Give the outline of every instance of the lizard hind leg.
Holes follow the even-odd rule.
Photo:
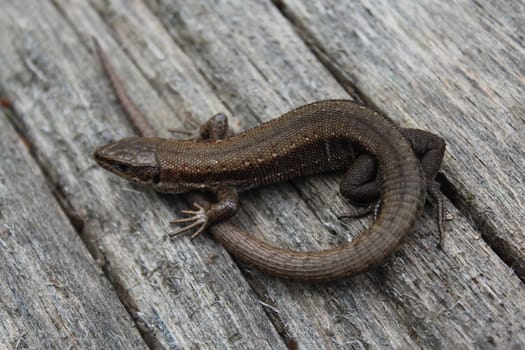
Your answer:
[[[375,202],[369,203],[367,206],[358,208],[342,214],[337,217],[338,219],[351,218],[358,218],[373,214],[374,221],[376,219],[377,219],[381,206],[381,201],[380,199]]]
[[[438,247],[442,249],[445,232],[445,211],[444,206],[443,195],[440,189],[439,183],[435,181],[429,181],[429,184],[427,186],[427,192],[432,198],[434,202],[436,213],[436,222],[438,227],[439,237]]]
[[[444,228],[445,215],[443,199],[439,184],[435,178],[441,166],[446,147],[445,139],[426,131],[415,129],[401,129],[405,138],[411,145],[414,152],[420,161],[427,180],[427,192],[433,200],[437,211],[436,222],[438,227],[439,237],[438,247],[441,248],[444,236],[445,226]]]
[[[349,217],[354,218],[366,216],[373,213],[376,218],[381,205],[380,198],[380,190],[378,182],[376,181],[377,171],[377,162],[373,157],[367,154],[360,154],[355,160],[349,168],[340,183],[340,193],[352,203],[360,207],[347,213],[340,215],[340,219]]]

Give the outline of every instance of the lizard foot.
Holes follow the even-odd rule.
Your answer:
[[[377,217],[381,206],[381,202],[379,199],[377,202],[369,204],[368,206],[352,210],[351,212],[345,213],[336,217],[340,220],[346,218],[358,218],[366,216],[373,213],[374,217],[374,221]]]
[[[433,199],[435,204],[436,210],[436,220],[438,228],[439,235],[438,248],[442,250],[445,233],[445,215],[443,195],[440,190],[440,184],[434,180],[427,183],[427,191]]]
[[[190,236],[192,240],[201,234],[208,226],[208,219],[206,214],[206,210],[198,204],[194,202],[193,206],[198,210],[183,210],[180,212],[191,216],[184,218],[171,220],[170,223],[175,224],[188,223],[187,225],[169,234],[170,238],[174,236],[192,229],[198,227],[197,231]]]

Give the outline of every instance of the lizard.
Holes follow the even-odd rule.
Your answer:
[[[437,204],[437,222],[441,238],[444,228],[444,211],[439,186],[435,179],[443,158],[446,146],[444,139],[427,131],[416,129],[402,129],[389,119],[375,110],[348,100],[326,100],[311,103],[294,109],[279,117],[235,135],[230,135],[226,115],[218,114],[210,118],[201,128],[198,140],[179,140],[154,137],[152,129],[145,128],[147,137],[132,136],[101,146],[94,151],[94,160],[103,168],[132,182],[150,187],[159,192],[178,194],[196,190],[211,192],[217,197],[217,202],[205,206],[195,202],[193,210],[182,210],[186,217],[172,220],[171,223],[185,225],[170,235],[195,230],[192,239],[209,228],[226,249],[241,260],[269,273],[283,278],[313,281],[326,281],[358,274],[378,265],[395,250],[406,234],[412,230],[429,193]],[[262,186],[290,180],[297,177],[347,169],[340,183],[340,193],[351,202],[361,204],[378,202],[376,217],[372,225],[351,241],[329,249],[318,251],[295,251],[274,246],[233,225],[224,226],[223,222],[239,210],[239,192]],[[108,58],[96,42],[97,53],[123,107],[133,121],[148,124],[144,117],[127,95]],[[359,214],[370,213],[369,208]]]

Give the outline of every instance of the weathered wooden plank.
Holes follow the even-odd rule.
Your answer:
[[[16,349],[57,348],[101,348],[110,349],[133,348],[147,348],[130,316],[122,306],[114,290],[83,244],[53,195],[40,169],[29,154],[27,148],[8,121],[4,113],[0,109],[0,153],[3,157],[0,166],[0,279],[0,348]]]
[[[525,1],[511,1],[481,2],[465,0],[450,1],[446,3],[431,0],[414,2],[380,1],[309,1],[283,0],[281,5],[314,50],[325,59],[342,82],[355,85],[369,99],[389,115],[398,120],[406,120],[437,132],[448,141],[448,153],[443,170],[452,187],[449,191],[461,208],[473,217],[483,236],[521,277],[525,278],[525,200],[525,88],[525,47],[523,39],[525,24]]]
[[[484,251],[482,267],[489,264],[496,275],[484,277],[482,284],[485,291],[501,284],[496,273],[506,271],[506,266],[500,262],[482,242],[469,242],[477,235],[462,219],[458,219],[456,231],[466,230],[470,234],[461,233],[466,241],[455,241],[449,252],[466,251],[471,260],[462,262],[453,293],[444,293],[450,282],[435,276],[444,276],[459,263],[454,255],[448,258],[443,253],[435,252],[434,239],[417,236],[412,258],[400,257],[413,263],[398,270],[401,275],[387,273],[391,289],[382,292],[381,296],[388,295],[382,306],[377,306],[377,286],[384,277],[381,273],[357,279],[324,292],[315,287],[278,282],[258,274],[251,281],[264,296],[278,308],[280,317],[305,347],[341,347],[352,341],[380,346],[385,344],[410,346],[416,344],[429,346],[442,344],[451,346],[487,341],[483,337],[486,333],[501,334],[496,340],[503,345],[513,342],[505,333],[506,326],[518,335],[521,299],[518,279],[514,278],[510,283],[497,291],[503,299],[506,294],[518,293],[517,304],[513,306],[506,322],[502,322],[490,332],[490,318],[501,312],[494,304],[488,313],[476,308],[476,300],[481,297],[475,292],[469,292],[472,276],[482,275],[476,251]],[[171,32],[177,42],[207,77],[216,94],[227,104],[234,115],[244,115],[247,125],[260,114],[265,119],[288,109],[289,105],[279,108],[282,102],[297,100],[299,104],[310,99],[339,96],[344,94],[297,39],[271,6],[265,3],[250,4],[250,10],[240,5],[222,4],[218,6],[181,2],[159,8],[154,4],[149,4]],[[250,230],[267,233],[267,237],[285,245],[313,249],[333,243],[334,239],[319,243],[294,231],[315,232],[321,229],[320,222],[308,218],[315,214],[315,209],[300,206],[301,198],[294,193],[270,189],[264,189],[246,197],[251,199],[244,202],[244,211],[238,218],[239,222]],[[114,2],[108,21],[121,42],[152,82],[156,76],[176,76],[174,69],[164,63],[160,70],[155,59],[140,43],[146,43],[154,47],[170,47],[169,41],[139,27],[139,23],[154,21],[139,1],[126,8]],[[301,187],[301,195],[315,207],[328,208],[333,203],[337,185],[333,178],[327,181],[302,181],[315,188]],[[482,321],[483,326],[476,328],[458,321],[450,328],[446,318],[436,321],[432,316],[422,323],[420,312],[443,317],[443,308],[457,305],[459,294],[467,294],[468,306],[462,316]],[[334,313],[342,310],[362,317],[346,322],[334,319]],[[349,294],[341,293],[340,288],[347,288],[362,297],[357,305]],[[427,269],[435,274],[422,277],[414,288],[414,279]],[[317,214],[328,222],[335,222],[332,212]],[[338,295],[336,308],[322,301],[332,298],[334,294]],[[466,270],[477,271],[468,278],[460,276]],[[289,236],[272,237],[275,231],[286,232]],[[334,210],[345,211],[344,206],[339,201]],[[406,305],[401,312],[395,307],[398,303]],[[431,223],[424,231],[436,230]],[[422,266],[416,263],[418,258],[425,262]],[[195,110],[196,115],[209,114]],[[431,284],[435,289],[429,291]]]
[[[524,292],[519,280],[508,269],[461,216],[451,208],[457,218],[450,229],[450,238],[443,252],[436,250],[435,225],[427,218],[394,259],[382,269],[355,279],[321,287],[284,283],[249,270],[247,277],[259,294],[277,308],[280,320],[305,348],[327,347],[341,348],[349,344],[379,347],[471,347],[475,344],[489,344],[493,342],[501,346],[523,343],[521,319],[523,315]],[[248,126],[277,115],[295,105],[321,98],[344,96],[344,92],[297,38],[290,27],[268,2],[259,2],[247,4],[223,2],[212,5],[187,1],[167,2],[149,2],[149,6],[162,21],[177,43],[206,78],[213,91],[229,108],[228,113],[242,117],[243,124]],[[242,226],[280,244],[301,249],[319,249],[345,239],[346,229],[338,225],[334,215],[345,211],[346,207],[337,195],[337,182],[334,177],[298,181],[299,194],[287,185],[256,191],[244,197],[243,211],[236,219]],[[177,79],[179,63],[156,58],[152,46],[169,52],[172,42],[162,33],[158,33],[155,19],[139,1],[130,2],[114,2],[105,18],[120,42],[152,84]],[[184,84],[170,84],[164,96],[169,101],[180,101],[179,89],[185,89]],[[141,102],[152,118],[157,119],[156,107],[138,95],[133,96]],[[341,235],[323,240],[311,237],[327,230],[323,225]],[[186,104],[195,116],[208,116],[210,111]],[[216,97],[212,96],[187,95],[188,102]],[[505,300],[504,306],[492,300]],[[274,232],[285,232],[276,238]]]
[[[3,4],[0,19],[9,29],[0,38],[2,50],[0,82],[20,117],[20,127],[35,147],[35,153],[51,179],[62,191],[72,214],[84,223],[82,234],[91,251],[104,266],[122,301],[135,320],[149,346],[155,347],[185,349],[198,348],[275,349],[284,348],[284,343],[266,316],[263,307],[228,255],[210,240],[203,240],[197,245],[184,238],[170,242],[165,236],[170,230],[168,222],[172,216],[173,203],[152,193],[137,190],[95,166],[91,156],[94,149],[110,139],[130,135],[132,131],[118,107],[97,58],[87,49],[92,35],[98,37],[105,45],[112,42],[93,8],[81,7],[83,20],[91,23],[90,31],[79,36],[75,31],[84,29],[74,21],[68,22],[61,11],[48,1],[19,1]],[[125,56],[113,48],[114,60],[130,68],[132,74],[127,75],[141,90],[131,90],[141,94],[166,115],[174,113],[158,97]],[[195,71],[185,70],[184,80],[195,81]]]
[[[117,106],[109,104],[106,95],[112,96],[97,64],[77,41],[87,42],[90,35],[97,35],[111,54],[133,97],[147,113],[158,130],[164,130],[189,114],[204,119],[213,112],[224,111],[242,117],[241,124],[248,126],[288,110],[291,106],[321,98],[346,96],[344,92],[297,37],[290,26],[268,2],[200,4],[195,2],[153,3],[146,7],[140,2],[97,3],[96,8],[141,72],[143,77],[108,37],[99,18],[82,1],[56,2],[67,18],[82,35],[74,36],[60,20],[53,31],[42,30],[51,24],[18,10],[15,15],[40,30],[37,37],[56,53],[23,49],[20,56],[46,62],[65,55],[67,66],[56,76],[57,85],[66,84],[86,102],[81,103],[57,94],[58,102],[66,111],[50,115],[50,122],[38,113],[36,121],[25,116],[24,127],[41,149],[42,162],[60,185],[74,208],[88,212],[85,234],[93,241],[92,250],[106,259],[110,276],[120,289],[152,345],[247,347],[281,344],[264,338],[275,334],[268,331],[253,296],[226,255],[209,239],[201,238],[193,245],[184,240],[162,241],[170,217],[163,198],[144,191],[126,193],[131,187],[121,180],[92,169],[88,155],[101,139],[120,137],[132,132]],[[262,300],[274,306],[276,327],[283,326],[288,336],[295,336],[303,348],[388,347],[470,347],[494,343],[501,346],[523,343],[523,327],[517,320],[523,317],[523,288],[519,281],[491,251],[462,217],[452,209],[458,217],[453,223],[444,251],[436,251],[435,225],[428,219],[423,220],[396,256],[382,268],[354,279],[323,286],[313,286],[279,281],[247,269],[245,275]],[[331,245],[348,238],[347,229],[335,221],[335,215],[348,209],[337,194],[336,176],[297,181],[299,193],[292,184],[260,190],[243,196],[243,212],[235,219],[240,225],[290,247],[314,249]],[[28,110],[35,99],[17,94],[18,78],[23,68],[16,68],[7,85],[18,109]],[[175,273],[178,296],[173,297],[165,286]],[[49,161],[59,147],[66,154],[56,166]],[[62,140],[50,138],[48,129],[59,128]],[[44,110],[54,103],[45,98],[37,100]],[[224,340],[231,329],[240,339]],[[225,316],[212,307],[226,304]],[[316,237],[327,230],[339,234]],[[151,13],[150,7],[163,22],[164,28]],[[177,268],[162,260],[180,262]],[[355,231],[362,227],[358,222],[350,227]],[[202,264],[210,253],[210,265]],[[49,74],[50,68],[45,66],[39,69]],[[165,33],[169,30],[178,45]],[[285,232],[277,239],[273,232]],[[213,298],[224,302],[214,305]],[[28,30],[26,36],[36,35]]]
[[[378,305],[375,301],[378,292],[366,278],[361,278],[334,289],[324,286],[309,286],[285,283],[254,272],[248,272],[253,275],[252,284],[262,300],[273,307],[268,311],[276,310],[275,317],[276,328],[285,327],[285,337],[296,338],[304,348],[344,347],[345,343],[360,342],[361,332],[365,340],[375,345],[383,339],[392,344],[417,345],[410,337],[410,331],[399,319],[394,304],[389,302]],[[313,219],[316,214],[314,209],[305,207],[299,195],[291,190],[289,184],[246,195],[252,199],[244,204],[245,211],[238,221],[249,229],[268,233],[269,239],[276,240],[272,232],[285,232],[277,238],[282,242],[294,242],[297,248],[302,249],[306,246],[315,249],[343,239],[334,236],[321,243],[308,238],[313,232],[326,232],[322,222]],[[140,2],[119,2],[101,12],[110,14],[108,20],[122,45],[150,81],[154,82],[156,77],[170,81],[179,80],[181,62],[159,60],[154,50],[144,49],[145,43],[147,48],[162,48],[170,53],[173,45],[171,38],[157,30],[156,20]],[[227,75],[233,71],[238,61],[252,63],[240,53],[240,48],[225,46],[211,48],[219,50],[203,58],[210,59],[215,55],[220,59],[209,63],[222,65],[214,77],[218,81],[211,82],[213,90],[232,110],[231,104],[241,104],[241,100],[223,97],[223,93],[239,93],[237,89],[228,91],[228,84],[237,84],[238,74],[229,81]],[[264,96],[273,103],[282,103],[282,99],[266,86],[257,87],[258,80],[253,76],[259,73],[252,66],[246,78],[252,80],[251,90],[254,97],[260,96],[260,102],[265,102]],[[158,112],[159,106],[153,105],[139,95],[133,95],[152,118],[166,113]],[[208,17],[190,25],[198,30],[201,25],[218,25],[225,18],[234,14],[223,14],[219,17]],[[185,83],[169,85],[164,93],[169,101],[171,96],[178,100],[182,94],[179,89],[185,90]],[[193,114],[203,119],[215,111],[203,109],[186,102]],[[290,58],[296,59],[307,52],[306,47],[296,38],[296,42],[290,42],[299,52],[292,52]],[[334,91],[338,84],[327,75],[317,74],[318,86],[332,85]],[[292,74],[295,80],[279,82],[277,70],[272,78],[285,89],[289,82],[297,83],[297,91],[301,92],[302,81]],[[375,314],[353,320],[345,318],[344,312],[354,312],[365,316],[368,310],[380,310]],[[337,230],[343,231],[342,225],[338,225],[334,214],[325,204],[327,221],[335,223]],[[214,95],[206,96],[194,91],[192,96],[186,96],[187,101],[214,99]],[[357,306],[343,290],[349,285],[353,286],[348,288],[354,292]],[[203,38],[195,48],[182,45],[185,50],[204,49],[201,45],[208,38]],[[254,113],[245,113],[252,121],[252,125],[260,121]],[[316,185],[326,190],[336,182],[333,178],[332,183]],[[184,59],[185,69],[192,69],[191,60]],[[339,294],[339,299],[327,307],[327,301]],[[80,24],[82,10],[78,10],[75,22]],[[361,283],[366,287],[359,290],[352,287]],[[394,328],[399,331],[394,335],[386,335]],[[333,186],[329,193],[334,196],[337,187]],[[302,236],[294,233],[295,229],[304,232]],[[338,197],[340,209],[346,208]],[[264,33],[260,32],[256,35],[263,40]],[[289,26],[287,35],[294,37]],[[305,59],[316,62],[311,55]],[[260,17],[266,11],[256,11]],[[258,284],[258,279],[265,280],[264,284]],[[282,17],[280,25],[287,26]],[[234,115],[241,115],[236,107]],[[279,222],[269,219],[274,215]],[[209,15],[211,8],[202,13]],[[315,69],[322,70],[318,62]],[[199,82],[194,81],[191,85],[198,86]],[[338,303],[344,303],[347,307],[341,307]],[[242,16],[241,10],[235,16]],[[309,72],[304,68],[305,77]],[[171,53],[162,57],[172,57]],[[341,90],[340,97],[345,96]],[[269,119],[271,114],[263,117]],[[198,59],[192,55],[192,60]],[[310,193],[315,196],[320,193]],[[230,30],[225,26],[224,31]],[[274,33],[273,38],[279,37]]]

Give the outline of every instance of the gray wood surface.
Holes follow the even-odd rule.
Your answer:
[[[0,276],[0,348],[11,349],[64,348],[147,348],[132,319],[116,295],[114,290],[68,220],[52,192],[41,169],[30,155],[26,146],[7,119],[5,114],[0,111],[0,151],[2,158],[0,165]]]
[[[70,218],[82,240],[102,269],[97,271],[89,259],[67,251],[73,262],[67,273],[80,276],[63,281],[74,295],[95,294],[92,290],[112,291],[101,277],[102,270],[115,290],[106,300],[119,300],[136,324],[123,323],[122,309],[109,319],[88,309],[81,316],[117,329],[129,328],[129,342],[135,342],[138,327],[145,343],[154,348],[183,348],[279,349],[298,344],[300,348],[504,348],[525,346],[525,288],[518,276],[523,266],[523,132],[523,45],[518,39],[523,18],[516,3],[472,9],[469,2],[404,4],[392,2],[357,3],[349,8],[327,2],[263,1],[246,2],[144,1],[34,1],[3,2],[0,22],[5,32],[0,37],[0,95],[7,96],[14,106],[12,121],[20,133],[8,132],[13,141],[3,142],[35,164],[17,138],[26,139],[49,187],[59,189],[63,213],[52,213],[54,198],[36,191],[39,200],[25,202],[40,221],[49,215],[60,223],[42,228],[43,233],[68,242],[53,231],[60,225],[71,227],[64,213]],[[448,151],[443,168],[451,201],[446,203],[453,220],[448,222],[444,250],[436,249],[437,237],[431,206],[398,252],[379,269],[354,278],[320,286],[281,281],[239,264],[207,234],[192,242],[186,237],[168,240],[169,220],[188,204],[179,196],[163,196],[134,186],[96,167],[90,156],[96,146],[133,133],[93,53],[92,37],[98,38],[127,86],[128,92],[161,135],[171,137],[168,128],[191,128],[191,121],[201,122],[219,111],[230,115],[235,130],[253,126],[303,103],[326,98],[347,98],[355,85],[365,99],[401,124],[433,130],[447,139]],[[321,249],[353,238],[370,220],[341,223],[335,217],[349,209],[338,193],[338,175],[327,175],[256,190],[242,195],[242,210],[231,222],[275,243],[297,249]],[[17,335],[31,332],[29,316],[6,315],[0,335],[13,348],[17,343]],[[46,341],[51,347],[76,342],[75,332],[60,334],[48,331]],[[45,254],[51,259],[54,251],[40,251],[46,244],[36,239],[30,262]],[[2,194],[2,221],[11,226],[14,219],[3,214],[10,203]],[[9,194],[22,193],[28,185],[21,176]],[[3,280],[22,281],[19,274],[2,268]],[[75,300],[63,306],[68,313],[79,312]],[[90,282],[79,286],[73,282],[84,273]],[[20,161],[9,174],[27,172]],[[40,303],[53,305],[54,289]],[[107,347],[134,347],[109,341]],[[35,306],[31,311],[39,315],[45,311]],[[1,297],[2,310],[9,304]]]

